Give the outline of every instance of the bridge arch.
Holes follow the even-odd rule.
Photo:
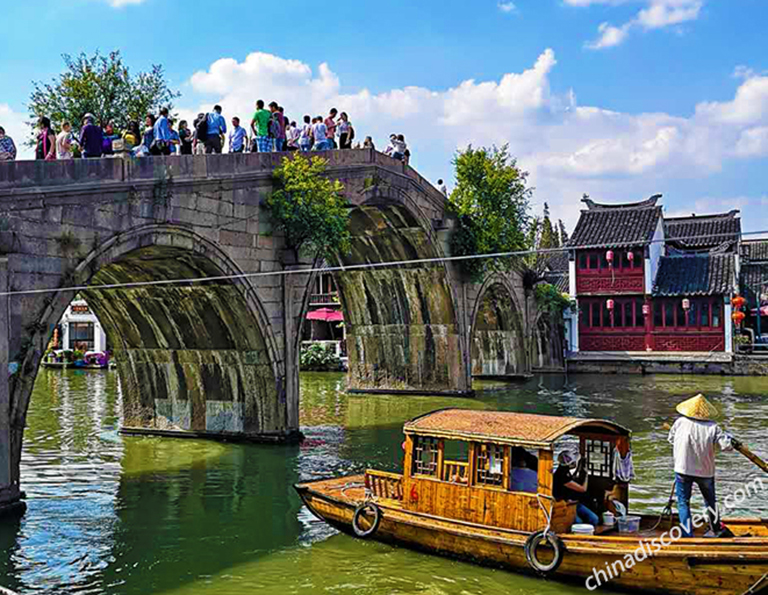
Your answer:
[[[279,439],[290,432],[284,384],[285,371],[267,315],[249,278],[221,279],[243,273],[221,248],[202,236],[182,226],[151,224],[119,234],[92,250],[62,282],[67,287],[138,283],[134,286],[110,289],[86,289],[81,292],[99,319],[113,348],[123,389],[125,427],[153,431],[182,431],[214,435],[236,434],[261,438],[272,435]],[[46,347],[61,316],[75,295],[74,291],[58,291],[32,326],[35,330],[21,367],[11,382],[12,467],[17,473],[26,414],[36,374]],[[161,284],[172,279],[194,279],[204,277],[220,277],[216,282]],[[157,285],[142,286],[146,281]]]
[[[525,375],[529,370],[523,321],[524,306],[518,305],[515,298],[518,294],[511,283],[509,275],[494,273],[486,278],[479,292],[472,316],[472,325],[470,337],[470,348],[472,377],[511,377]]]
[[[423,212],[408,191],[390,184],[380,183],[364,187],[350,213],[352,248],[349,254],[339,256],[336,265],[341,268],[367,264],[436,259],[432,262],[369,269],[339,270],[333,272],[345,318],[349,364],[348,389],[352,392],[467,394],[471,391],[470,379],[463,363],[463,349],[459,302],[446,265],[441,261],[443,249],[432,230],[432,222]],[[300,320],[304,323],[316,274],[310,277],[302,300]],[[296,349],[298,354],[301,329],[299,325]]]

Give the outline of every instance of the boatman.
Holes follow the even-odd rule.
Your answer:
[[[681,415],[670,429],[668,440],[673,446],[676,493],[680,523],[684,537],[692,537],[690,505],[693,483],[698,486],[707,505],[707,511],[714,535],[718,535],[723,530],[717,512],[715,481],[715,455],[718,450],[729,451],[735,447],[734,439],[721,429],[714,419],[718,416],[717,408],[700,394],[679,404],[676,409]]]

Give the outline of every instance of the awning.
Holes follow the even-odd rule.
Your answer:
[[[306,319],[309,320],[315,320],[329,322],[341,322],[345,319],[343,313],[339,310],[335,310],[328,308],[322,308],[308,312]]]

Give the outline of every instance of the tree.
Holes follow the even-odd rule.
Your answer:
[[[563,248],[566,246],[569,240],[569,236],[567,232],[564,224],[562,220],[558,219],[558,224],[560,235],[560,244]]]
[[[35,126],[40,116],[48,116],[56,129],[65,121],[69,121],[77,129],[85,113],[92,113],[99,123],[113,122],[118,129],[125,129],[131,120],[141,120],[149,113],[156,113],[162,107],[172,108],[172,102],[181,95],[169,87],[162,66],[154,64],[149,72],[142,72],[132,75],[124,63],[119,50],[104,56],[97,51],[91,56],[82,53],[75,57],[66,54],[62,56],[66,67],[64,72],[48,83],[34,82],[29,104],[30,125]]]
[[[529,218],[528,213],[531,190],[526,186],[527,174],[519,169],[515,159],[511,158],[506,145],[500,148],[495,147],[474,149],[470,146],[464,151],[458,152],[453,161],[455,167],[457,184],[449,199],[449,206],[458,218],[458,226],[451,239],[451,252],[455,256],[479,255],[522,250],[526,245],[526,232]],[[462,268],[471,278],[480,279],[489,269],[508,269],[511,264],[511,259],[473,259],[462,261]]]
[[[299,253],[333,261],[341,253],[348,253],[351,249],[351,235],[349,229],[349,212],[347,201],[341,196],[345,186],[337,180],[330,180],[325,175],[328,160],[318,157],[307,157],[297,154],[293,157],[283,157],[282,164],[273,174],[279,187],[267,198],[266,203],[276,227],[284,231],[287,245]]]
[[[548,204],[544,202],[544,210],[542,224],[540,241],[539,242],[539,248],[545,250],[559,247],[559,238],[551,222]]]

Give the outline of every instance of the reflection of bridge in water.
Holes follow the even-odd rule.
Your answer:
[[[273,234],[262,201],[272,189],[272,172],[282,157],[273,153],[122,160],[80,160],[53,163],[23,162],[0,164],[0,293],[0,326],[0,366],[14,372],[0,383],[0,503],[16,500],[19,494],[19,462],[26,412],[40,361],[54,327],[75,294],[66,287],[90,285],[82,294],[100,319],[113,348],[123,389],[125,426],[148,432],[184,432],[207,436],[237,436],[269,441],[289,441],[298,438],[298,356],[301,332],[315,275],[292,260],[279,233]],[[349,389],[368,392],[461,395],[471,393],[471,375],[513,376],[528,373],[536,307],[525,295],[520,271],[496,275],[477,285],[464,280],[455,267],[438,261],[389,269],[334,272],[346,321],[349,356]],[[379,153],[364,150],[327,153],[330,175],[343,181],[350,206],[354,249],[339,262],[342,266],[444,257],[451,223],[445,211],[445,197],[412,169]],[[291,270],[297,274],[239,277],[207,282],[102,289],[102,285],[272,273]],[[14,294],[42,288],[63,288],[55,293]]]

